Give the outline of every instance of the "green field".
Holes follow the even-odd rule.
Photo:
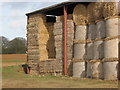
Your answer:
[[[3,84],[3,88],[62,88],[60,87],[65,88],[117,88],[118,84],[118,82],[116,81],[105,81],[101,80],[89,79],[81,79],[69,77],[67,76],[68,77],[62,76],[37,76],[26,74],[21,70],[19,66],[5,66],[2,71],[3,77],[2,76]]]

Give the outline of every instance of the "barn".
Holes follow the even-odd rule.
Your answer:
[[[31,74],[42,75],[68,75],[74,77],[87,78],[91,78],[107,80],[117,80],[118,78],[118,65],[119,61],[118,56],[118,51],[119,35],[118,30],[119,30],[118,26],[120,26],[119,19],[120,21],[120,10],[118,9],[119,3],[117,2],[64,2],[45,8],[32,12],[26,14],[27,16],[27,35],[28,57],[28,64],[30,68],[30,72]]]

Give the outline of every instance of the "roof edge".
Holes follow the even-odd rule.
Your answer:
[[[67,5],[71,3],[74,3],[72,2],[61,2],[63,3],[59,3],[45,8],[38,10],[28,13],[26,13],[26,16],[32,15],[33,14],[45,12],[53,9],[54,7],[54,9],[57,8],[61,7],[65,5]]]

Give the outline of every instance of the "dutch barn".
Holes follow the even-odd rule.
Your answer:
[[[118,34],[120,23],[119,24],[120,19],[120,15],[119,4],[118,2],[62,2],[64,3],[57,4],[50,7],[35,11],[36,12],[27,13],[27,34],[28,56],[28,64],[30,68],[30,73],[32,74],[45,75],[67,75],[75,77],[86,78],[92,78],[108,80],[117,80],[118,78],[118,64],[119,62],[118,55],[119,33]]]

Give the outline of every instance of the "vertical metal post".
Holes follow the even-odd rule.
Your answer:
[[[67,8],[68,7],[64,6],[64,75],[67,75]]]

